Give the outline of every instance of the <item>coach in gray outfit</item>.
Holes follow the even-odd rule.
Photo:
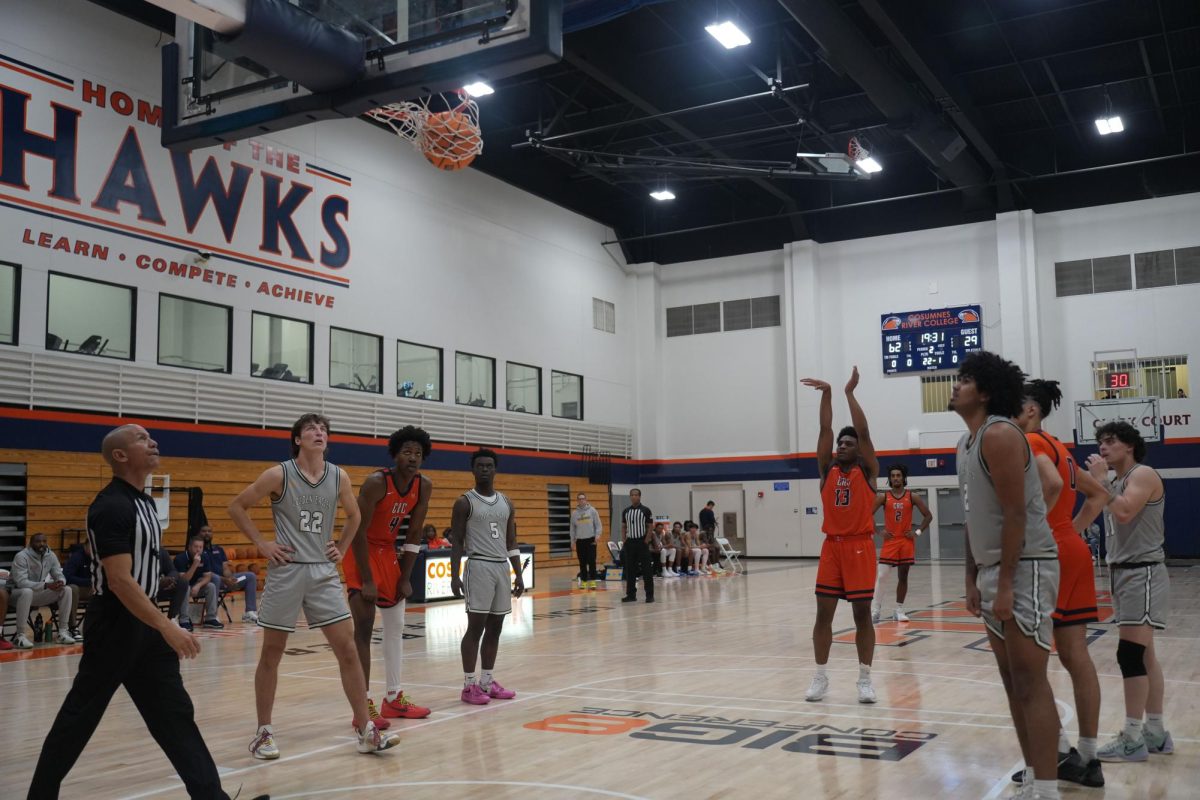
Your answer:
[[[596,564],[598,539],[602,534],[602,524],[598,511],[587,502],[586,494],[580,493],[577,497],[578,507],[572,512],[570,530],[571,540],[575,547],[579,561],[581,588],[595,589],[598,578]]]
[[[61,644],[72,644],[76,642],[69,632],[74,626],[74,598],[72,588],[67,582],[57,557],[48,547],[45,535],[40,533],[33,536],[28,547],[16,554],[13,559],[11,573],[11,587],[19,632],[28,621],[32,607],[57,606],[59,615],[59,630],[55,639]],[[17,638],[18,647],[26,647],[30,642],[22,636]]]

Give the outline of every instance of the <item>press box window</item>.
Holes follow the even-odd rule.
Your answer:
[[[456,356],[456,402],[461,405],[495,408],[495,362],[493,358],[458,352]]]
[[[230,307],[163,294],[159,294],[158,346],[158,364],[206,371],[229,373],[231,369],[232,313]]]
[[[403,341],[397,341],[397,393],[399,397],[436,401],[442,401],[442,349]]]
[[[509,362],[506,365],[506,410],[533,414],[541,414],[541,369],[532,366]]]
[[[0,344],[17,344],[20,288],[20,266],[5,262],[0,262]]]
[[[256,312],[252,313],[251,357],[251,376],[293,382],[312,383],[312,364],[313,328],[312,323]]]
[[[583,376],[557,371],[552,371],[552,416],[560,418],[579,420],[583,420]]]
[[[382,337],[338,328],[330,328],[330,368],[329,381],[331,387],[376,393],[381,392],[382,356]]]
[[[128,360],[134,359],[136,293],[134,289],[106,282],[74,277],[52,272],[49,276],[46,349]]]

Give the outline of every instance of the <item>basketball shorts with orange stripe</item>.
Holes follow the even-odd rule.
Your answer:
[[[872,600],[876,575],[876,558],[872,533],[851,536],[827,535],[822,546],[816,581],[815,592],[818,596],[833,597],[854,602]]]
[[[894,536],[886,536],[883,542],[879,556],[879,563],[892,566],[911,565],[915,564],[915,540],[901,534]]]
[[[1073,531],[1069,534],[1055,537],[1060,565],[1060,581],[1055,610],[1052,615],[1054,627],[1093,623],[1098,622],[1097,596],[1090,549],[1080,536]]]
[[[388,608],[396,605],[400,601],[398,586],[401,575],[401,570],[394,544],[380,545],[368,542],[369,562],[373,580],[377,588],[376,606],[380,608]],[[343,562],[343,571],[349,594],[353,595],[361,591],[362,582],[352,550],[347,552]]]

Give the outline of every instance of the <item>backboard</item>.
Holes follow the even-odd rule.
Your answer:
[[[1127,421],[1136,428],[1146,442],[1157,442],[1162,440],[1162,429],[1159,398],[1155,397],[1127,398],[1076,402],[1076,440],[1078,444],[1097,444],[1095,429],[1108,422]]]
[[[358,116],[374,107],[456,89],[476,81],[490,82],[552,63],[562,57],[562,0],[291,0],[292,5],[326,24],[344,29],[362,42],[365,56],[360,80],[332,91],[312,91],[256,62],[252,54],[241,53],[219,34],[177,15],[175,42],[163,48],[163,145],[180,151],[206,147],[324,120]]]

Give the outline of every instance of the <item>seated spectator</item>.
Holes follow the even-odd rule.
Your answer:
[[[188,597],[188,584],[182,580],[174,566],[174,561],[166,547],[160,547],[158,555],[159,561],[159,583],[156,599],[160,601],[169,601],[168,614],[168,619],[178,619],[180,626],[188,630],[192,628],[190,617],[181,614]]]
[[[217,617],[218,601],[219,595],[217,586],[213,581],[214,575],[205,567],[203,557],[204,537],[198,534],[190,537],[187,551],[176,557],[174,564],[176,569],[180,574],[180,581],[188,586],[188,598],[204,598],[205,606],[202,625],[206,628],[219,629],[224,627]],[[190,618],[186,609],[181,609],[180,618],[181,627],[190,627]],[[189,619],[186,625],[182,622],[185,618]]]
[[[17,634],[14,638],[15,647],[29,650],[34,644],[23,632],[28,623],[32,609],[47,606],[58,606],[59,624],[56,640],[59,644],[75,644],[76,640],[68,632],[74,628],[74,594],[66,579],[56,556],[49,548],[44,534],[34,534],[28,547],[17,553],[12,562],[10,584],[16,609]]]
[[[676,560],[678,552],[676,543],[682,530],[681,523],[675,521],[669,533],[664,529],[660,537],[660,559],[662,567],[662,576],[667,577],[678,577],[679,573],[675,569]]]
[[[701,529],[698,533],[698,537],[700,546],[708,551],[705,559],[709,567],[710,572],[717,574],[724,574],[725,570],[720,564],[722,554],[720,546],[717,544],[715,530],[709,530]]]
[[[94,592],[92,581],[92,555],[90,539],[85,538],[82,543],[72,546],[70,556],[63,568],[67,583],[72,587],[75,597],[76,618],[80,617],[78,609],[93,596]],[[81,638],[76,629],[71,629],[70,634],[77,640]]]
[[[9,595],[5,587],[0,584],[0,651],[9,650],[13,649],[13,644],[3,637],[3,627],[7,612]]]
[[[696,523],[689,521],[685,526],[684,536],[685,540],[685,548],[689,550],[692,567],[688,574],[693,575],[706,575],[710,572],[707,565],[709,554],[707,548],[701,546],[699,538],[699,527]]]
[[[198,533],[204,540],[204,549],[202,554],[203,566],[212,573],[214,583],[219,580],[220,584],[219,588],[226,592],[241,590],[245,593],[245,611],[241,618],[242,622],[256,623],[258,618],[256,597],[257,589],[257,575],[253,572],[234,573],[223,546],[212,543],[213,530],[208,524],[198,527]]]
[[[424,531],[429,537],[426,543],[430,549],[437,549],[448,548],[451,546],[449,540],[444,536],[438,534],[435,526],[431,525],[426,525]]]
[[[646,537],[647,546],[650,552],[650,559],[654,575],[658,576],[662,576],[661,554],[663,549],[662,540],[665,535],[665,524],[657,521]]]

